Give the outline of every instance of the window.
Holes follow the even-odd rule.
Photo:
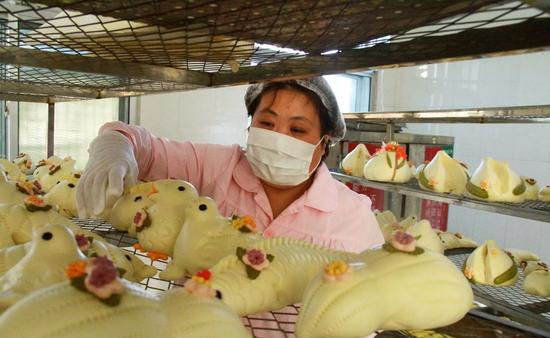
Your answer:
[[[371,77],[372,75],[369,71],[364,73],[350,74],[328,75],[324,76],[331,87],[336,97],[340,111],[344,113],[361,112],[365,112],[370,110],[370,99]]]
[[[0,101],[0,158],[6,158],[7,156],[7,114],[5,105],[5,101]]]
[[[60,157],[70,156],[74,158],[78,169],[83,169],[88,159],[88,145],[97,134],[100,127],[106,122],[118,120],[121,102],[126,99],[111,98],[108,99],[68,102],[59,103],[55,104],[54,143],[54,154]],[[35,162],[47,157],[48,104],[26,103],[20,102],[19,107],[19,151],[29,153]]]

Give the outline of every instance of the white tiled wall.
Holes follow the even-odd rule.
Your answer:
[[[438,109],[531,105],[550,105],[550,51],[531,54],[384,70],[378,73],[378,93],[374,107],[379,111]],[[472,172],[479,164],[482,157],[489,156],[509,162],[512,169],[520,174],[536,178],[540,185],[550,185],[550,124],[409,124],[407,130],[412,133],[450,135],[455,136],[455,157],[469,164]],[[494,239],[503,246],[533,250],[550,263],[550,223],[532,221],[459,207],[451,206],[449,214],[449,229],[455,231],[461,231],[479,241]]]
[[[137,106],[139,116],[136,120],[154,134],[176,140],[223,144],[245,143],[245,139],[247,124],[247,116],[244,101],[244,96],[247,86],[223,87],[222,88],[204,89],[182,92],[142,96]]]

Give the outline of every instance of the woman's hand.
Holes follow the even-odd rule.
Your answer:
[[[138,166],[134,154],[132,145],[128,139],[120,133],[115,131],[110,131],[96,137],[91,143],[89,150],[89,159],[83,174],[77,186],[76,197],[79,217],[84,219],[100,215],[106,207],[112,206],[118,197],[122,195],[124,187],[136,184],[138,175]]]

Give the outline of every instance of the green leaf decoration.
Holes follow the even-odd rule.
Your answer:
[[[401,159],[403,160],[397,165],[396,169],[399,169],[405,165],[406,161],[405,159]]]
[[[88,239],[90,245],[93,243],[94,239],[94,237],[89,236],[85,237]]]
[[[526,186],[523,180],[521,180],[521,183],[513,189],[513,194],[517,196],[523,194],[525,192],[526,188]]]
[[[250,233],[251,231],[248,227],[244,226],[243,226],[238,229],[238,230],[243,233]]]
[[[428,189],[433,190],[433,186],[430,185],[428,180],[425,175],[424,170],[424,169],[420,171],[418,178],[419,184]]]
[[[121,298],[121,294],[112,294],[109,298],[103,299],[96,297],[97,298],[104,304],[113,307],[119,305],[122,297]]]
[[[414,237],[416,239],[414,240],[419,240],[422,236],[423,235],[419,235]]]
[[[518,271],[517,265],[512,260],[512,265],[510,268],[494,279],[494,284],[499,285],[504,283],[512,279],[517,275]]]
[[[247,265],[246,264],[246,269],[247,275],[250,279],[254,280],[260,275],[260,271],[257,270]]]
[[[271,262],[274,260],[274,256],[270,254],[267,254],[266,257],[270,263]]]
[[[89,257],[94,258],[96,258],[100,256],[95,252],[91,254],[90,253]]]
[[[119,274],[119,276],[123,276],[127,271],[125,269],[121,268],[117,268],[117,270]]]
[[[242,263],[242,258],[246,253],[246,249],[245,249],[241,247],[237,247],[236,250],[236,254],[239,259]]]
[[[394,247],[389,243],[385,243],[382,247],[385,251],[392,253],[402,253],[415,256],[424,253],[424,249],[423,249],[420,247],[416,247],[414,251],[410,252],[403,251],[399,250]]]
[[[488,192],[468,181],[466,185],[466,188],[469,193],[475,196],[483,199],[487,199],[489,197]]]
[[[88,291],[84,283],[85,278],[87,275],[86,273],[85,275],[71,279],[70,282],[71,286],[75,287],[78,290],[83,292],[88,293]]]
[[[391,160],[387,152],[385,153],[386,157],[386,161],[389,167],[392,168],[393,168],[392,165]]]

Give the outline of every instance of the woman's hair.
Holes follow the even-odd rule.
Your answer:
[[[262,97],[265,93],[274,91],[275,92],[281,89],[293,89],[305,94],[314,104],[319,116],[321,128],[321,138],[325,135],[330,135],[334,127],[330,119],[327,109],[317,94],[310,90],[292,82],[271,82],[265,86],[262,92],[251,104],[248,108],[248,115],[252,118],[256,110]],[[323,162],[328,155],[330,143],[329,140],[325,139],[324,144],[325,150],[321,160]]]

